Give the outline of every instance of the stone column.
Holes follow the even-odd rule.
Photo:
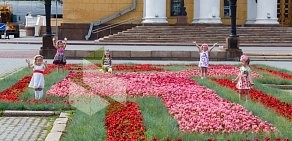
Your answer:
[[[256,0],[247,0],[247,17],[246,24],[254,24],[255,20],[256,22],[257,12],[257,5]]]
[[[279,24],[277,16],[277,0],[257,0],[257,15],[256,19],[255,24]]]
[[[194,14],[193,23],[204,23],[217,24],[221,24],[222,22],[220,16],[220,0],[194,0]]]
[[[167,22],[166,11],[166,0],[144,0],[144,19],[142,23],[157,24],[163,23],[164,24],[169,22]]]

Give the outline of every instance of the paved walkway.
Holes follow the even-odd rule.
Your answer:
[[[54,123],[52,122],[51,122],[50,118],[46,117],[0,117],[0,141],[44,141],[48,132],[48,128]]]

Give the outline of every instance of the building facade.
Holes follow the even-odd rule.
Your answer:
[[[74,40],[87,39],[93,40],[107,35],[116,33],[138,25],[145,24],[174,25],[195,25],[199,24],[206,25],[231,25],[230,14],[229,0],[83,0],[82,2],[79,0],[63,0],[63,17],[59,35],[60,38],[67,37]],[[237,25],[242,26],[292,26],[292,0],[237,0]],[[99,29],[106,25],[119,24],[124,26],[112,28],[108,31]],[[127,24],[123,23],[128,20]]]
[[[177,21],[177,16],[181,16],[186,16],[187,22],[189,24],[203,23],[214,24],[219,24],[230,25],[230,17],[229,0],[136,0],[136,6],[134,10],[109,22],[110,23],[114,23],[136,17],[142,17],[142,23],[165,23],[175,25]],[[237,25],[252,24],[279,24],[285,26],[291,26],[291,7],[292,0],[237,0]],[[63,0],[63,17],[64,23],[87,23],[96,22],[108,17],[132,5],[133,0],[84,0],[81,2],[78,0]],[[182,9],[185,9],[185,14],[182,15]]]

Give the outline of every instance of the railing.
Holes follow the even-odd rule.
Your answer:
[[[87,35],[85,37],[86,41],[87,39],[88,41],[91,36],[92,32],[94,26],[98,26],[112,20],[121,16],[129,12],[133,11],[136,7],[136,0],[133,0],[132,5],[132,6],[125,9],[119,12],[108,17],[97,22],[94,22],[90,24]]]
[[[136,21],[142,21],[142,17],[134,17],[136,18],[132,18],[116,23],[112,24],[102,27],[92,30],[92,33],[97,33],[98,36],[98,33],[106,30],[110,30],[110,34],[112,34],[111,31],[111,29],[117,27],[127,24],[129,24]]]

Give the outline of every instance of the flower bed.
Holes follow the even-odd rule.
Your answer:
[[[239,68],[235,66],[229,65],[211,65],[208,69],[208,76],[211,77],[228,77],[232,76],[235,77],[237,76],[239,72]],[[177,75],[178,76],[183,76],[187,77],[196,76],[200,76],[200,70],[198,69],[187,69],[177,72],[172,72],[172,73]],[[252,77],[259,77],[262,76],[254,72],[252,72]]]
[[[259,67],[257,66],[253,66],[253,68],[266,72],[267,72],[274,75],[281,77],[285,79],[292,79],[292,75],[290,74],[285,73],[273,70],[266,68]]]
[[[260,90],[251,89],[250,92],[250,96],[253,101],[255,101],[259,102],[265,106],[272,109],[281,115],[282,115],[287,118],[291,120],[292,118],[292,104],[286,103],[287,102],[282,102],[278,99],[263,93],[264,92],[258,91]],[[235,86],[236,84],[231,82],[230,80],[226,79],[215,79],[213,80],[222,86],[230,88],[236,91],[237,90]]]
[[[19,96],[28,88],[28,85],[30,81],[32,76],[31,75],[27,75],[22,78],[16,83],[10,87],[6,89],[1,92],[0,93],[0,100],[7,101],[15,102],[19,100]],[[52,72],[55,67],[56,66],[50,65],[47,66],[49,67],[45,70],[44,74],[46,75]]]
[[[143,122],[143,118],[139,110],[139,108],[138,104],[131,102],[127,102],[125,105],[117,102],[115,102],[110,104],[106,111],[106,115],[105,124],[107,128],[107,140],[110,141],[125,140],[125,141],[129,140],[134,140],[145,141],[146,139],[144,134],[145,130],[145,128]]]
[[[213,91],[204,87],[200,86],[188,77],[197,73],[197,70],[185,70],[187,71],[173,72],[143,73],[117,73],[113,74],[88,72],[83,73],[83,82],[88,85],[93,93],[111,96],[118,94],[132,97],[151,96],[155,96],[161,98],[168,109],[171,115],[175,117],[178,121],[179,129],[186,132],[213,133],[249,132],[253,132],[257,133],[262,132],[267,133],[274,132],[276,129],[270,123],[263,121],[246,110],[241,105],[235,104],[221,98]],[[65,97],[69,95],[69,93],[62,93],[57,89],[61,86],[65,89],[70,87],[70,82],[74,78],[68,78],[53,86],[49,93],[52,95]],[[209,75],[224,75],[228,74],[238,75],[235,67],[227,66],[224,71],[215,70]],[[120,93],[119,88],[121,87],[126,89],[124,93]],[[123,83],[113,83],[117,81]],[[70,76],[74,77],[73,72]],[[230,69],[234,69],[234,71],[230,71]]]

